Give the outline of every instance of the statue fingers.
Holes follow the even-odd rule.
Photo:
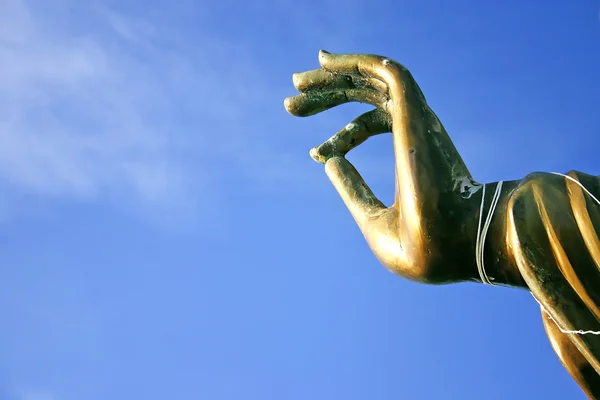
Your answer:
[[[377,107],[386,108],[388,97],[381,92],[369,89],[341,89],[330,91],[312,91],[304,93],[285,99],[284,105],[289,114],[300,117],[305,117],[317,114],[337,106],[350,102],[358,102],[370,104]]]
[[[336,73],[322,68],[293,74],[293,82],[294,86],[299,92],[320,91],[329,91],[341,89],[348,89],[363,88],[370,89],[387,93],[388,89],[385,83],[376,78],[363,76],[355,74]]]
[[[348,124],[328,140],[315,148],[311,149],[310,154],[315,161],[325,164],[329,158],[338,156],[343,157],[350,151],[366,141],[369,137],[388,132],[390,132],[392,123],[390,115],[384,109],[378,108],[363,114]]]

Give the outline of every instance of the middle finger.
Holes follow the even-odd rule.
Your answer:
[[[367,88],[387,93],[388,89],[384,82],[374,77],[367,77],[354,74],[347,74],[335,73],[322,68],[294,74],[292,79],[294,86],[298,91],[303,92],[314,90],[329,90],[359,88]]]

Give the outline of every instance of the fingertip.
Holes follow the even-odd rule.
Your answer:
[[[294,73],[292,76],[292,81],[295,88],[300,91],[301,89],[302,81],[300,73]]]
[[[323,67],[325,62],[327,62],[331,55],[332,54],[324,50],[320,50],[319,53],[319,62]]]
[[[321,159],[320,155],[316,147],[314,148],[312,148],[309,152],[310,157],[315,161],[318,163],[324,164],[324,163]]]
[[[306,117],[313,114],[310,113],[311,110],[310,105],[306,100],[306,96],[302,94],[295,96],[286,98],[284,101],[284,106],[287,112],[292,115],[298,117]]]
[[[334,156],[327,159],[324,164],[325,168],[325,172],[334,183],[337,181],[338,182],[343,179],[342,165],[344,158],[339,156]]]
[[[293,115],[294,115],[292,108],[292,98],[290,97],[284,99],[284,106],[287,112]]]

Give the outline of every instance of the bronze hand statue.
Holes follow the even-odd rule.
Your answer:
[[[355,119],[325,143],[311,150],[311,157],[325,165],[325,171],[353,216],[377,259],[389,270],[405,278],[426,283],[437,284],[470,281],[512,286],[529,290],[541,305],[543,322],[552,345],[564,366],[590,398],[600,398],[600,324],[600,201],[600,181],[598,177],[575,171],[565,174],[533,173],[518,181],[481,184],[474,181],[464,162],[438,118],[429,107],[421,90],[407,69],[395,61],[375,55],[335,55],[322,51],[319,60],[322,68],[293,75],[293,82],[300,94],[285,101],[286,111],[297,116],[309,116],[348,102],[369,103],[377,108]],[[392,132],[396,162],[396,191],[394,203],[388,208],[377,199],[352,164],[344,158],[345,154],[372,136]]]

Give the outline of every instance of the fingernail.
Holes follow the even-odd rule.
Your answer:
[[[311,149],[309,153],[312,159],[318,163],[323,164],[325,164],[327,158],[318,152],[318,147],[315,147]]]
[[[322,58],[327,56],[331,54],[332,53],[330,53],[325,50],[320,50],[319,53],[319,58]]]
[[[292,77],[293,84],[294,86],[297,90],[301,90],[301,88],[300,87],[302,82],[301,77],[299,73],[294,73]]]

